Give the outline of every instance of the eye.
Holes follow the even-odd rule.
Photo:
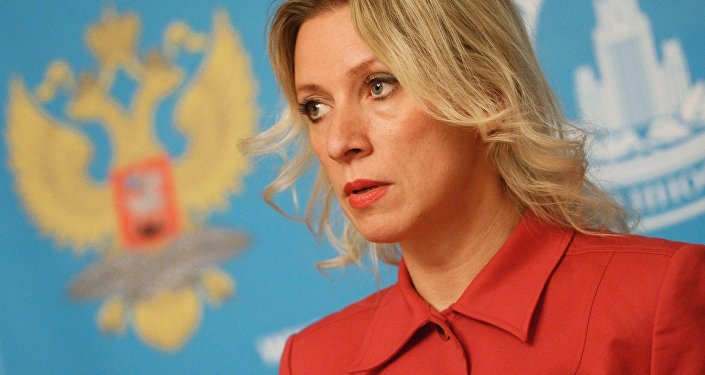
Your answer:
[[[309,99],[299,104],[299,112],[308,117],[311,122],[316,122],[322,117],[330,111],[330,107],[328,105],[324,104],[317,100],[313,99]]]
[[[396,88],[398,84],[398,80],[394,76],[389,74],[383,75],[378,75],[370,77],[366,80],[366,84],[369,90],[370,95],[374,98],[377,99],[385,98],[393,93]]]

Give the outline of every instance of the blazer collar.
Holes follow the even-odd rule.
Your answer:
[[[476,277],[457,301],[448,308],[469,318],[485,322],[509,333],[524,342],[528,341],[533,316],[542,293],[552,274],[568,247],[575,233],[573,229],[562,229],[541,222],[533,214],[527,213],[523,217],[504,245]],[[366,336],[360,355],[351,372],[367,371],[384,363],[399,351],[419,328],[426,324],[432,315],[440,314],[416,293],[403,259],[399,266],[399,281],[383,295]]]

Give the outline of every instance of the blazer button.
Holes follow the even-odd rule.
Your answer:
[[[439,335],[442,339],[443,341],[447,341],[451,338],[446,329],[439,325],[436,325],[436,329]]]

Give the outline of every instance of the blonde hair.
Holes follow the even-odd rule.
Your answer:
[[[308,139],[306,119],[297,113],[294,85],[294,47],[299,27],[308,19],[348,4],[351,8],[352,20],[360,36],[381,62],[388,66],[404,88],[427,114],[452,126],[470,126],[476,128],[488,144],[491,158],[506,190],[520,211],[530,211],[542,221],[592,234],[605,230],[629,232],[626,213],[611,197],[588,179],[585,149],[586,134],[568,122],[541,71],[522,20],[512,0],[289,0],[280,5],[272,19],[269,38],[269,52],[274,72],[288,101],[288,108],[278,122],[268,130],[245,142],[245,150],[256,153],[279,153],[285,161],[275,180],[263,191],[265,200],[282,212],[272,201],[273,196],[292,187],[297,179],[308,169],[314,157]],[[332,186],[320,170],[303,219],[318,237],[325,233],[340,254],[337,258],[321,263],[322,268],[360,262],[366,251],[386,262],[394,262],[398,255],[394,247],[368,243],[344,217],[339,225],[332,225]]]

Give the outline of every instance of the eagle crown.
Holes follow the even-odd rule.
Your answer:
[[[98,63],[98,73],[82,72],[76,84],[73,78],[73,74],[67,64],[61,61],[54,62],[47,71],[45,82],[38,88],[38,96],[45,101],[52,99],[57,87],[67,91],[72,95],[66,109],[66,116],[72,120],[102,124],[108,132],[112,143],[114,157],[112,161],[114,169],[140,160],[165,153],[154,132],[153,122],[158,104],[177,89],[184,79],[184,72],[170,62],[182,48],[190,52],[201,52],[206,44],[204,36],[192,32],[187,25],[176,21],[165,32],[162,50],[151,50],[142,61],[136,51],[141,27],[139,17],[132,13],[118,15],[113,8],[107,8],[101,20],[87,29],[84,39]],[[117,73],[121,69],[138,84],[127,109],[110,95]]]

